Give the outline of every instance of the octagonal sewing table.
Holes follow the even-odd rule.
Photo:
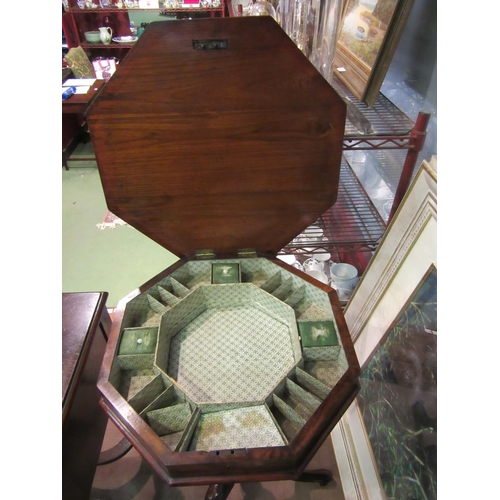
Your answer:
[[[208,498],[226,498],[233,483],[247,481],[325,479],[325,475],[306,475],[305,468],[357,393],[359,366],[335,291],[275,257],[277,252],[336,202],[345,119],[345,104],[271,17],[247,17],[151,23],[106,86],[87,115],[108,209],[178,256],[180,260],[120,301],[116,310],[98,382],[104,410],[129,441],[165,482],[175,486],[209,484]]]

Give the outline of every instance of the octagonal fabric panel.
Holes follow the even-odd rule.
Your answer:
[[[271,17],[244,17],[151,23],[110,80],[90,110],[87,117],[108,207],[113,213],[177,255],[193,255],[197,250],[211,249],[217,254],[232,253],[248,248],[275,254],[297,234],[314,221],[336,201],[345,121],[345,103]],[[206,40],[217,40],[217,48],[212,50]]]
[[[199,309],[195,304],[201,295],[207,309],[173,336],[170,345],[167,373],[189,396],[196,403],[226,403],[256,401],[263,401],[300,359],[300,348],[293,309],[282,302],[251,284],[200,287],[186,298],[178,307]]]

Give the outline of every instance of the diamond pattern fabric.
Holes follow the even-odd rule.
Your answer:
[[[290,329],[284,324],[252,306],[222,311],[209,308],[172,339],[168,372],[195,402],[212,402],[216,403],[263,401],[294,365],[295,361],[290,339]]]

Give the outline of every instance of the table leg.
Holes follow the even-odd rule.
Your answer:
[[[226,500],[234,485],[234,483],[230,483],[226,484],[214,484],[209,487],[204,500]]]
[[[304,482],[316,482],[320,484],[320,486],[325,486],[332,481],[334,481],[332,475],[331,471],[324,469],[319,469],[321,470],[309,471],[303,472],[302,475],[295,481]]]
[[[99,466],[111,463],[119,459],[129,452],[133,445],[124,437],[121,441],[109,450],[101,451],[97,465]]]

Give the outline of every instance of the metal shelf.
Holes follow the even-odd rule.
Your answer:
[[[292,254],[296,255],[318,253],[357,253],[370,252],[376,249],[410,182],[418,156],[424,145],[429,114],[421,111],[415,123],[380,92],[373,106],[369,108],[365,103],[359,102],[342,82],[337,79],[331,84],[347,104],[347,116],[343,146],[344,151],[363,150],[401,150],[401,157],[402,170],[394,181],[396,185],[394,202],[387,225],[382,218],[345,158],[342,159],[337,202],[314,223],[321,228],[323,234],[311,241],[305,234],[299,235],[281,250],[281,255]]]
[[[338,195],[336,203],[315,222],[314,226],[318,226],[321,230],[319,234],[307,230],[299,235],[279,252],[280,255],[293,254],[326,253],[374,251],[386,229],[386,225],[353,171],[344,158],[341,164]]]
[[[84,49],[86,50],[97,49],[130,49],[136,44],[134,43],[121,43],[111,42],[110,44],[94,43],[87,43],[83,42],[79,45]]]
[[[363,149],[410,149],[414,147],[411,135],[415,123],[380,92],[371,108],[363,102],[358,101],[347,87],[338,79],[334,77],[332,86],[347,103],[347,117],[344,138],[344,150]]]

